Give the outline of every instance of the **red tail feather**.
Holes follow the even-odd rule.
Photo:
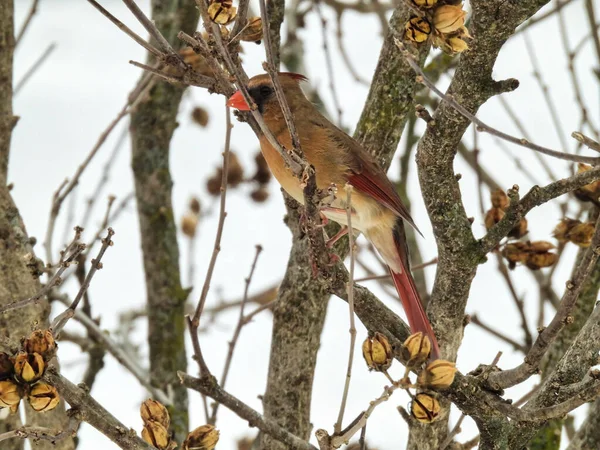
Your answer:
[[[411,332],[422,332],[430,338],[432,345],[431,359],[438,359],[440,355],[439,347],[431,325],[428,319],[422,304],[412,276],[408,271],[406,267],[403,267],[402,273],[395,273],[390,267],[390,271],[395,286],[402,303],[402,305],[407,316]]]

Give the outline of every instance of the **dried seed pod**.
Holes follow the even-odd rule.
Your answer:
[[[228,185],[235,188],[243,181],[244,174],[244,170],[237,156],[234,152],[230,151],[229,156],[227,179]]]
[[[559,256],[554,253],[544,252],[542,253],[532,253],[527,256],[525,263],[527,267],[533,270],[537,270],[541,268],[549,267],[555,264]]]
[[[38,353],[47,361],[53,357],[57,347],[56,343],[50,330],[36,330],[24,341],[23,346],[26,353]]]
[[[553,249],[557,247],[551,243],[546,241],[536,241],[532,242],[529,242],[529,251],[535,252],[538,253],[543,253]]]
[[[523,263],[527,258],[527,254],[525,250],[526,246],[525,243],[519,242],[515,242],[506,245],[502,251],[502,256],[508,260],[510,269],[515,267],[517,263]]]
[[[219,431],[212,425],[203,425],[190,432],[183,444],[182,449],[185,450],[213,450],[215,447],[219,439]]]
[[[28,396],[28,400],[31,407],[38,412],[45,412],[54,409],[58,404],[60,400],[59,394],[55,387],[43,382],[37,382],[31,389]]]
[[[262,32],[262,21],[261,17],[250,17],[245,28],[240,35],[240,40],[244,41],[260,43],[263,35]]]
[[[195,237],[196,232],[199,221],[198,216],[192,213],[186,213],[182,218],[181,225],[181,229],[184,235],[192,239]]]
[[[259,187],[259,188],[251,192],[250,196],[255,202],[260,203],[261,203],[267,200],[269,196],[269,194],[268,190],[263,187]]]
[[[196,106],[192,111],[191,116],[194,122],[203,128],[207,126],[209,121],[209,115],[207,110],[199,106]]]
[[[433,22],[434,27],[441,33],[452,33],[457,31],[463,27],[464,25],[466,13],[461,6],[447,5],[440,6],[434,11]]]
[[[11,412],[15,412],[18,407],[21,398],[18,385],[14,381],[10,380],[0,381],[0,408],[11,408]]]
[[[379,371],[385,371],[390,367],[393,360],[393,353],[392,348],[387,338],[382,334],[377,332],[371,337],[367,337],[364,342],[362,348],[363,356],[369,369]]]
[[[220,195],[221,191],[222,168],[218,168],[214,176],[208,179],[206,185],[207,190],[211,195],[215,196]]]
[[[424,335],[421,331],[411,335],[404,341],[402,350],[404,359],[408,362],[406,362],[406,367],[417,367],[424,363],[428,358],[431,352],[431,342],[428,336]]]
[[[437,3],[437,0],[412,0],[413,4],[419,8],[422,9],[430,9],[434,7]]]
[[[431,32],[431,26],[429,22],[425,19],[420,17],[413,17],[405,24],[405,28],[404,39],[419,43],[425,42],[428,38]]]
[[[411,404],[411,413],[420,423],[431,423],[438,419],[440,416],[441,409],[439,403],[435,398],[428,394],[421,393],[416,395]]]
[[[26,383],[33,383],[40,379],[45,370],[45,363],[41,355],[37,353],[33,353],[19,352],[14,359],[14,369],[17,380]]]
[[[449,387],[454,380],[456,371],[455,363],[448,361],[439,359],[429,363],[425,369],[418,375],[417,383],[419,386],[437,389],[445,389]]]
[[[213,72],[208,65],[205,58],[197,53],[190,47],[185,47],[178,51],[185,63],[189,64],[197,73],[207,76],[213,76]],[[172,66],[168,66],[167,69],[168,72],[177,72],[179,69]]]
[[[511,238],[519,239],[526,235],[528,232],[528,223],[527,219],[523,218],[522,218],[516,226],[508,233],[508,237],[513,237]]]
[[[140,409],[140,414],[142,419],[145,423],[149,421],[154,421],[159,423],[168,429],[170,425],[170,417],[167,408],[159,402],[152,399],[148,399],[142,403]]]
[[[574,191],[575,196],[582,201],[590,201],[597,202],[600,197],[600,181],[595,181],[578,189]],[[578,165],[577,173],[582,173],[591,170],[592,166],[580,163]]]
[[[492,207],[486,214],[484,221],[487,230],[491,229],[494,225],[498,223],[504,217],[505,213],[503,209],[496,207]]]
[[[237,8],[233,6],[231,0],[213,0],[208,8],[208,14],[212,21],[220,25],[226,25],[233,21],[237,15]]]
[[[262,185],[267,184],[270,180],[272,176],[270,170],[266,161],[262,153],[263,152],[258,151],[255,156],[256,171],[252,179]]]
[[[589,247],[593,236],[595,231],[595,224],[590,222],[586,223],[581,223],[576,225],[570,230],[569,235],[569,240],[580,247],[585,248]]]
[[[568,242],[569,238],[568,236],[571,229],[575,226],[581,223],[579,220],[571,219],[567,217],[564,217],[555,228],[553,232],[553,236],[560,242]]]
[[[0,381],[6,379],[12,378],[14,372],[14,368],[13,363],[9,355],[4,352],[0,352]]]
[[[446,40],[446,42],[451,53],[461,53],[469,48],[468,44],[462,39],[460,37],[456,36],[457,37],[451,37]]]
[[[197,216],[201,216],[201,204],[200,200],[196,197],[192,197],[189,203],[189,208],[191,212]]]
[[[160,450],[165,450],[171,447],[171,442],[169,432],[167,428],[160,423],[153,420],[149,420],[144,422],[144,426],[141,434],[144,441],[152,445]]]

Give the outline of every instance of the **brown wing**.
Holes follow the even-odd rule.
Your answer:
[[[339,146],[342,146],[349,150],[343,154],[349,155],[349,159],[346,163],[350,170],[348,181],[353,187],[379,201],[398,216],[405,220],[420,234],[422,234],[415,224],[408,211],[402,202],[396,191],[395,187],[387,177],[385,173],[368,153],[361,147],[359,143],[342,131],[337,128],[333,127],[327,127],[329,138]]]

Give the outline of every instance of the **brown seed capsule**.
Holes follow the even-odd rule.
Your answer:
[[[362,348],[363,356],[369,369],[379,371],[384,371],[389,368],[393,360],[393,355],[392,348],[387,338],[382,334],[377,332],[371,337],[367,337],[364,342]]]
[[[170,447],[170,438],[168,429],[160,423],[152,420],[150,420],[145,422],[142,432],[142,439],[146,442],[152,445],[160,450],[164,450]]]
[[[549,267],[555,264],[558,258],[557,254],[546,252],[541,253],[533,253],[528,255],[525,263],[527,267],[533,270],[537,270],[541,268]]]
[[[468,45],[464,40],[459,37],[451,37],[446,40],[447,44],[452,53],[460,53],[468,49]]]
[[[431,342],[429,338],[421,332],[414,333],[406,339],[403,344],[403,354],[407,367],[415,367],[419,366],[425,362],[431,353]]]
[[[528,242],[530,251],[538,253],[541,253],[546,252],[555,248],[557,248],[552,243],[545,241],[534,241],[529,243]]]
[[[14,371],[13,363],[10,357],[7,353],[0,352],[0,380],[9,379],[7,378],[12,378]]]
[[[250,195],[253,200],[258,203],[261,203],[267,200],[269,196],[269,194],[268,190],[262,187],[261,187],[257,189],[253,191],[252,191]]]
[[[461,6],[447,5],[442,5],[435,10],[433,20],[434,27],[441,33],[450,33],[455,32],[463,27],[464,25],[466,13]]]
[[[428,38],[431,32],[431,26],[427,20],[423,18],[419,17],[412,17],[405,25],[405,30],[404,39],[419,43],[425,42]]]
[[[553,236],[560,242],[569,242],[569,233],[573,227],[581,223],[579,220],[571,219],[567,217],[564,217],[555,228],[553,232]]]
[[[262,21],[260,17],[250,17],[245,28],[240,35],[240,40],[244,41],[253,42],[259,42],[262,38]]]
[[[213,450],[215,447],[219,439],[219,431],[212,425],[203,425],[190,432],[183,444],[182,450]]]
[[[195,123],[202,127],[206,127],[209,121],[209,115],[207,110],[201,107],[197,106],[192,111],[191,117]]]
[[[455,363],[444,360],[435,360],[428,364],[426,368],[418,375],[417,384],[420,386],[438,389],[445,389],[449,387],[454,380],[456,371]]]
[[[439,403],[435,398],[427,394],[421,393],[416,395],[411,404],[411,410],[412,414],[419,422],[426,423],[431,423],[439,418],[441,409]]]
[[[596,181],[582,187],[574,191],[575,196],[582,201],[598,201],[600,197],[600,181]],[[591,170],[592,166],[580,163],[578,167],[577,173],[582,173]]]
[[[211,195],[215,196],[220,195],[221,189],[222,169],[218,168],[214,176],[208,179],[206,185],[207,190]]]
[[[494,207],[487,211],[484,221],[487,230],[491,229],[494,225],[498,223],[504,217],[505,213],[503,209],[496,207]]]
[[[237,8],[233,6],[231,0],[217,1],[219,0],[213,0],[213,2],[209,5],[208,10],[208,14],[212,21],[218,24],[222,25],[226,25],[233,21],[237,14]]]
[[[52,410],[58,405],[60,398],[56,388],[43,382],[37,382],[31,389],[29,393],[28,400],[31,407],[38,412],[44,412]]]
[[[492,206],[496,208],[506,209],[510,205],[510,201],[506,193],[501,189],[497,189],[493,191],[492,190],[491,195],[490,194]]]
[[[528,232],[528,223],[527,219],[523,218],[522,218],[516,226],[508,233],[508,237],[513,237],[511,238],[519,239],[526,235]]]
[[[14,369],[16,378],[21,382],[32,383],[40,379],[45,370],[45,364],[41,355],[37,353],[31,353],[19,352],[14,359]]]
[[[271,178],[271,173],[266,161],[264,157],[260,151],[255,155],[256,171],[253,177],[253,180],[263,185],[268,183]]]
[[[208,65],[204,57],[198,54],[190,47],[183,47],[179,52],[183,59],[185,63],[190,65],[194,70],[194,71],[206,76],[213,76],[213,72]],[[172,66],[168,66],[166,71],[170,72],[180,70],[178,69],[173,69]]]
[[[228,168],[227,179],[228,185],[235,188],[243,181],[244,174],[244,170],[236,154],[230,151],[229,156]]]
[[[56,350],[56,343],[50,330],[37,330],[32,332],[28,339],[24,340],[23,347],[26,353],[38,353],[47,361],[53,357]]]
[[[200,216],[201,212],[201,205],[200,201],[197,197],[193,197],[190,201],[189,204],[189,208],[191,212],[198,216]]]
[[[195,236],[199,220],[197,216],[191,213],[188,213],[183,216],[181,224],[181,229],[184,235],[190,238],[194,238]]]
[[[142,403],[140,409],[140,413],[141,417],[144,422],[154,421],[159,423],[168,429],[170,425],[170,417],[167,408],[159,402],[152,399],[148,399]]]
[[[10,380],[0,381],[0,408],[11,408],[11,410],[16,409],[20,401],[20,395],[18,385],[14,381]]]
[[[592,238],[594,234],[595,228],[595,224],[590,222],[586,223],[580,223],[575,225],[570,231],[568,235],[569,241],[579,246],[579,247],[586,248],[590,246]]]
[[[435,6],[437,2],[437,0],[412,0],[415,6],[416,6],[422,9],[429,9]]]

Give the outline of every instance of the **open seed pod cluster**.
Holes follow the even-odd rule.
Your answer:
[[[0,351],[0,408],[9,408],[12,413],[17,412],[21,399],[26,397],[33,410],[40,412],[52,410],[58,405],[60,398],[55,388],[40,380],[46,370],[48,362],[55,356],[57,346],[51,332],[47,330],[36,330],[26,339],[22,341],[20,350],[11,355]]]
[[[387,371],[394,359],[394,351],[387,338],[382,333],[376,333],[365,340],[362,347],[363,355],[369,369],[385,373],[392,383],[407,390],[413,388],[419,391],[416,395],[410,394],[412,398],[411,413],[421,423],[431,423],[440,417],[441,410],[434,391],[448,388],[454,380],[456,371],[455,363],[440,359],[430,360],[431,350],[431,341],[421,331],[408,337],[401,349],[402,358],[405,362],[406,370],[404,377],[397,381],[392,380]],[[416,383],[412,382],[409,377],[411,372],[415,372],[417,376]]]
[[[255,187],[250,193],[251,199],[257,203],[261,203],[267,200],[269,194],[267,186],[271,178],[271,173],[262,153],[258,151],[255,156],[255,173],[249,178],[245,178],[245,170],[236,154],[230,150],[227,172],[227,182],[228,188],[237,188],[243,183],[249,183]],[[220,194],[221,184],[223,170],[220,166],[206,182],[206,188],[210,195],[216,196]]]
[[[466,39],[471,38],[465,25],[466,11],[462,10],[462,0],[411,0],[412,5],[415,13],[405,25],[405,31],[404,38],[417,44],[427,42],[431,39],[432,45],[450,54],[459,53],[469,48]]]
[[[170,416],[166,407],[156,400],[148,399],[142,403],[140,410],[140,414],[144,424],[141,435],[143,440],[160,450],[173,450],[179,446],[173,438],[172,434],[169,430],[170,424]],[[203,425],[190,432],[186,438],[182,446],[182,450],[213,450],[219,439],[219,431],[212,425]]]

